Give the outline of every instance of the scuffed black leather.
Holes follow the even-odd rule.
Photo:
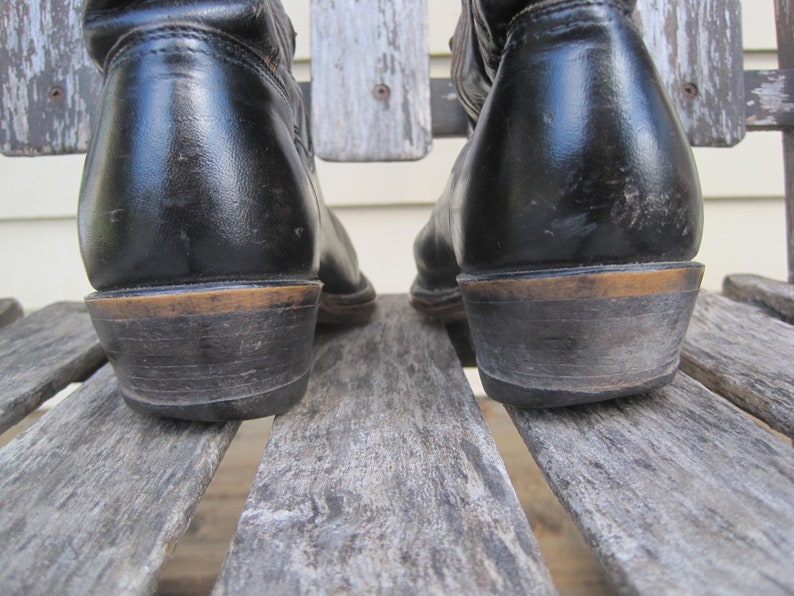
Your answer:
[[[472,122],[476,123],[479,113],[490,90],[504,50],[508,28],[514,17],[523,10],[533,5],[550,4],[560,0],[461,0],[461,15],[451,42],[452,48],[452,76],[458,95]],[[629,12],[634,8],[637,0],[620,0]]]
[[[454,269],[472,274],[609,264],[691,260],[698,250],[702,226],[702,198],[691,150],[641,38],[630,20],[630,6],[617,0],[547,0],[530,6],[510,20],[497,71],[471,138],[455,164],[450,182],[428,226],[420,233],[415,246],[419,286],[429,290],[455,286]]]
[[[92,142],[86,160],[79,204],[79,229],[82,253],[91,284],[98,290],[222,281],[260,280],[274,277],[322,280],[328,293],[352,293],[366,286],[347,235],[323,203],[316,179],[304,103],[291,73],[294,32],[278,0],[220,2],[207,0],[127,1],[90,0],[85,10],[84,31],[89,52],[105,76]]]

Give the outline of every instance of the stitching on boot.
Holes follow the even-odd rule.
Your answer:
[[[225,62],[246,68],[271,82],[285,101],[294,117],[294,111],[288,98],[288,92],[285,85],[276,74],[277,65],[277,55],[275,61],[273,54],[263,57],[245,46],[225,37],[223,33],[182,26],[167,26],[151,31],[134,30],[120,39],[108,54],[103,71],[107,73],[114,66],[142,56],[162,54],[176,54],[185,53],[202,54],[216,58]],[[135,46],[147,42],[176,39],[181,37],[209,43],[211,48],[166,48],[144,49]],[[218,45],[224,52],[214,50]]]
[[[593,7],[597,7],[602,6],[617,9],[625,15],[629,15],[631,10],[627,8],[625,4],[619,0],[544,0],[538,3],[528,6],[517,14],[510,22],[508,26],[508,31],[514,26],[519,19],[526,16],[534,20],[539,20],[560,13],[578,8]]]

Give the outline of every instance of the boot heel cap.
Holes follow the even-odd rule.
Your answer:
[[[159,416],[208,421],[250,419],[282,413],[301,399],[307,387],[321,284],[309,282],[298,284],[191,286],[123,292],[96,293],[88,297],[86,303],[102,346],[117,375],[120,392],[129,406],[138,411]]]
[[[593,402],[629,395],[665,385],[671,381],[678,367],[681,346],[698,293],[704,267],[696,263],[660,264],[571,269],[498,276],[460,276],[459,281],[472,332],[480,375],[487,393],[497,401],[521,407],[551,407]]]

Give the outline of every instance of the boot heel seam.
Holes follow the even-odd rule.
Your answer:
[[[290,103],[286,87],[275,73],[276,68],[273,57],[277,52],[264,57],[241,44],[229,39],[222,32],[202,30],[194,27],[168,26],[146,31],[134,30],[120,39],[109,52],[102,70],[105,74],[112,68],[131,60],[145,56],[187,53],[207,55],[225,62],[246,68],[269,82],[274,86],[289,109],[294,121],[294,111]],[[178,37],[187,38],[221,46],[224,51],[219,51],[214,48],[145,48],[136,47],[143,43],[177,39]]]
[[[520,11],[508,24],[507,31],[508,37],[514,26],[518,25],[519,20],[523,20],[524,17],[532,21],[539,21],[549,17],[555,16],[561,13],[579,8],[594,7],[604,7],[616,9],[621,12],[625,17],[632,13],[623,3],[618,0],[564,0],[561,2],[554,0],[546,0],[538,4],[534,4]],[[563,29],[568,30],[581,23],[577,22],[568,23]]]

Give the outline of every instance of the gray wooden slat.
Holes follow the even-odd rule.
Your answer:
[[[794,68],[774,70],[748,70],[743,72],[746,102],[745,109],[746,128],[753,131],[764,130],[779,130],[794,127]],[[451,78],[431,78],[432,118],[433,137],[465,137],[469,135],[470,125],[465,112],[459,102]],[[310,84],[303,83],[304,94],[310,93]],[[672,93],[675,89],[667,91]]]
[[[745,71],[746,122],[749,130],[779,130],[786,127],[794,127],[794,67],[790,69]]]
[[[794,126],[794,68],[774,70],[748,70],[743,72],[746,102],[745,109],[746,130],[780,130]],[[432,118],[433,137],[465,137],[469,135],[470,125],[465,112],[459,102],[451,78],[431,78]],[[310,96],[310,84],[301,83],[305,95]],[[667,91],[672,93],[675,89]]]
[[[745,88],[745,96],[751,98],[746,103],[746,121],[748,130],[779,130],[794,127],[794,69],[781,69],[772,71],[755,71],[749,70],[744,72]],[[470,125],[465,112],[458,101],[456,92],[450,78],[432,78],[430,82],[431,88],[432,133],[434,138],[451,137],[467,137],[470,132]],[[87,137],[75,145],[51,145],[42,150],[37,149],[38,153],[75,153],[84,152],[87,148]],[[299,84],[304,95],[307,110],[311,112],[311,83],[302,80]],[[96,96],[84,96],[83,100],[87,105],[85,118],[89,118],[96,103]],[[16,150],[10,151],[5,149],[0,152],[11,155],[25,155],[33,153],[24,145],[18,145]]]
[[[737,101],[741,96],[740,57],[740,26],[735,18],[738,0],[727,0],[727,14],[713,9],[724,0],[680,0],[680,6],[673,7],[674,0],[639,0],[638,19],[645,30],[646,39],[694,145],[735,144],[743,134],[741,118],[753,129],[777,129],[794,124],[789,92],[794,76],[785,69],[778,71],[748,71],[743,78],[748,102]],[[87,147],[101,79],[82,47],[79,15],[83,0],[0,0],[0,152],[10,155],[31,155],[84,152]],[[449,79],[431,80],[432,130],[434,136],[467,136],[469,127],[465,114],[454,99]],[[317,141],[329,135],[333,143],[339,143],[340,129],[333,129],[321,121],[315,124]],[[314,77],[337,94],[339,83],[318,66],[315,56]],[[345,55],[346,76],[353,77],[361,54]],[[693,81],[701,92],[693,98],[684,91]],[[667,36],[675,32],[675,49],[671,51]],[[371,107],[371,95],[358,97]],[[374,3],[355,3],[365,5],[363,10],[373,10]],[[708,61],[699,61],[703,51],[708,51]],[[328,106],[322,105],[317,113],[327,114]],[[418,8],[417,3],[404,0],[411,9]],[[369,28],[355,27],[356,35]],[[719,67],[723,61],[730,69],[723,71]],[[335,0],[317,0],[328,4]],[[303,83],[304,93],[310,85]]]
[[[0,432],[9,428],[71,382],[79,381],[98,368],[104,360],[104,355],[86,310],[82,303],[57,303],[40,310],[0,331]]]
[[[153,593],[159,570],[186,528],[196,506],[236,430],[237,423],[217,424],[194,423],[143,417],[126,407],[117,393],[115,379],[108,365],[32,427],[0,451],[0,501],[3,505],[0,526],[0,592],[7,594],[120,594]]]
[[[573,518],[617,592],[635,594],[790,594],[794,584],[794,458],[790,447],[681,372],[671,386],[647,394],[585,406],[531,411],[508,408],[515,424],[554,491]]]
[[[788,271],[788,279],[789,283],[794,283],[794,130],[783,130],[784,164],[785,177],[786,227],[786,239]]]
[[[745,136],[745,110],[743,72],[743,54],[740,0],[638,0],[635,17],[648,47],[676,108],[692,145],[699,146],[733,146]]]
[[[81,31],[82,0],[0,0],[0,149],[4,154],[35,155],[85,151],[90,133],[90,117],[93,112],[101,81],[94,66],[90,62],[83,46]]]
[[[442,326],[424,320],[409,308],[406,296],[381,297],[374,320],[364,327],[345,331],[327,331],[318,338],[309,390],[302,403],[275,421],[268,445],[215,590],[216,595],[256,593],[265,585],[270,593],[553,593],[547,570],[492,439]]]
[[[709,292],[701,291],[682,349],[681,369],[708,387],[786,435],[794,438],[794,327],[767,315],[755,307],[739,303]]]
[[[723,293],[733,300],[752,304],[765,308],[771,314],[790,324],[794,324],[794,284],[773,280],[756,275],[740,274],[726,276],[723,282]]]
[[[783,132],[786,212],[786,239],[788,262],[788,281],[794,284],[794,129],[790,129]],[[781,68],[794,68],[794,0],[775,0],[776,23],[778,47],[778,63]]]
[[[12,323],[22,317],[24,313],[22,308],[18,301],[10,298],[0,299],[0,328],[4,327]]]
[[[316,152],[322,158],[335,161],[371,161],[416,160],[427,154],[432,144],[426,0],[372,0],[367,2],[336,0],[312,0],[311,28],[312,32],[312,127]]]
[[[450,78],[430,78],[430,85],[432,121],[432,137],[467,137],[470,132],[470,125],[467,115],[459,101],[457,93]],[[312,96],[312,82],[300,81],[299,86],[303,95],[307,112],[311,114]]]

